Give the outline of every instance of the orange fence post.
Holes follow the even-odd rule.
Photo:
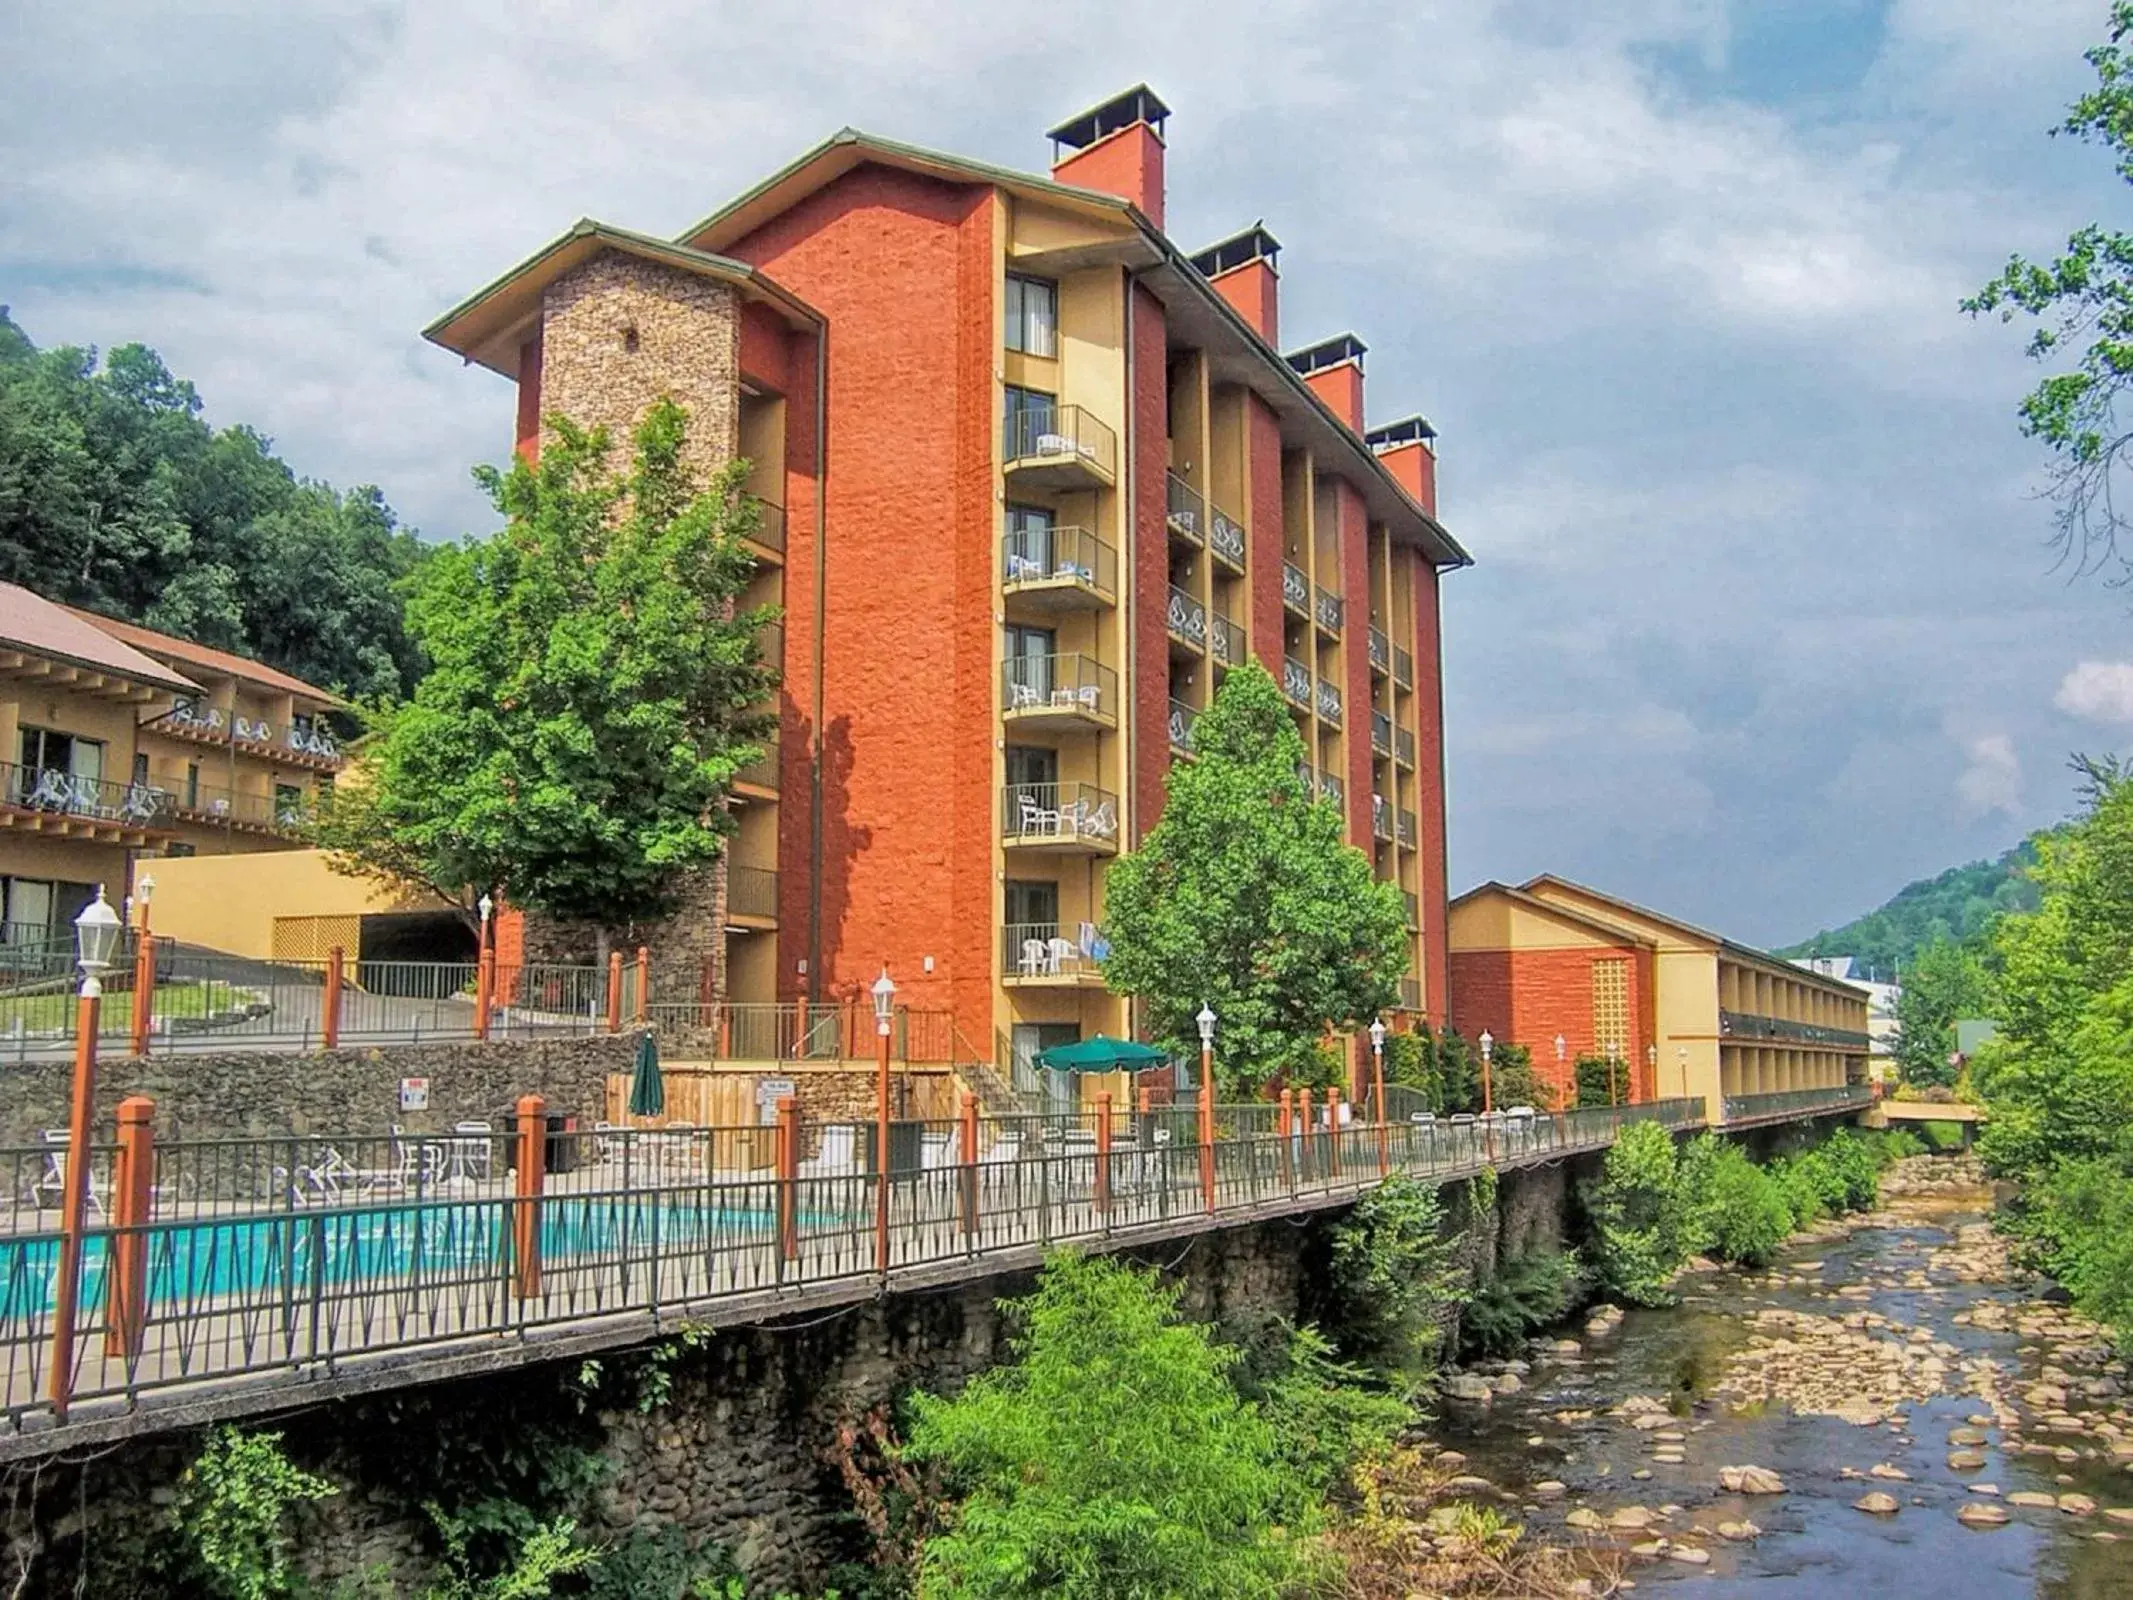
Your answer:
[[[1215,1135],[1214,1100],[1216,1089],[1212,1074],[1212,1046],[1203,1039],[1200,1082],[1197,1107],[1200,1154],[1201,1183],[1205,1210],[1212,1215],[1216,1209],[1217,1184],[1214,1141]]]
[[[635,1021],[641,1025],[649,1020],[649,948],[640,944],[636,952],[636,978]]]
[[[1276,1125],[1285,1184],[1293,1184],[1293,1138],[1295,1123],[1294,1091],[1285,1087],[1279,1093]]]
[[[1094,1191],[1098,1214],[1108,1220],[1110,1207],[1110,1160],[1112,1140],[1112,1096],[1108,1090],[1097,1092],[1095,1112],[1096,1163]]]
[[[781,1254],[785,1260],[797,1260],[799,1253],[797,1223],[797,1183],[801,1130],[796,1097],[788,1095],[779,1097],[776,1103],[776,1155],[778,1182],[778,1222]]]
[[[485,945],[480,953],[477,966],[476,1039],[485,1041],[490,1037],[495,968],[493,951]]]
[[[1302,1134],[1302,1147],[1303,1169],[1305,1176],[1309,1176],[1313,1166],[1312,1155],[1317,1130],[1314,1122],[1311,1090],[1307,1086],[1298,1091],[1297,1104]]]
[[[804,1054],[804,1043],[809,1031],[809,1000],[804,995],[797,1000],[794,1015],[795,1026],[792,1055],[796,1060]]]
[[[546,1129],[545,1102],[541,1096],[528,1094],[516,1101],[517,1149],[515,1196],[512,1236],[512,1260],[514,1292],[521,1300],[537,1297],[541,1284],[540,1223],[541,1199],[544,1187]]]
[[[138,936],[133,987],[131,1023],[131,1054],[138,1059],[149,1053],[155,990],[154,936],[143,930]]]
[[[49,1378],[49,1393],[55,1418],[64,1421],[71,1398],[75,1360],[74,1342],[81,1276],[84,1216],[89,1187],[98,1029],[100,1024],[100,990],[80,995],[77,1006],[76,1044],[69,1123],[69,1138],[61,1174],[61,1231],[55,1277]],[[96,984],[84,982],[84,989],[96,990]]]
[[[609,954],[606,1018],[608,1034],[618,1034],[621,1030],[622,1013],[621,994],[623,963],[622,952],[613,949]]]
[[[978,1230],[978,1105],[976,1093],[966,1089],[961,1093],[959,1106],[962,1177],[962,1203],[964,1232],[974,1238]]]
[[[145,1329],[147,1248],[142,1231],[151,1220],[154,1160],[154,1101],[147,1096],[128,1096],[117,1106],[118,1152],[113,1178],[110,1219],[114,1232],[108,1244],[106,1356],[133,1360],[139,1355]]]
[[[1326,1106],[1329,1135],[1328,1143],[1329,1175],[1338,1179],[1341,1169],[1340,1160],[1342,1092],[1339,1084],[1328,1086]]]
[[[343,995],[345,954],[342,947],[336,946],[329,951],[323,1000],[323,1045],[326,1050],[335,1050],[339,1043]]]

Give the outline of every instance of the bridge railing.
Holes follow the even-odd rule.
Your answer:
[[[883,1178],[870,1123],[806,1124],[784,1109],[777,1124],[552,1133],[536,1101],[509,1122],[442,1133],[158,1141],[139,1123],[93,1153],[72,1336],[58,1347],[61,1147],[0,1150],[12,1197],[0,1217],[0,1419],[18,1433],[206,1384],[315,1378],[436,1346],[523,1336],[623,1314],[657,1317],[726,1302],[772,1307],[805,1289],[1017,1251],[1156,1228],[1341,1203],[1396,1171],[1435,1183],[1605,1146],[1631,1120],[1694,1126],[1700,1103],[1682,1101],[1534,1117],[1327,1124],[1256,1106],[1216,1108],[1222,1138],[1202,1147],[1191,1107],[1115,1116],[964,1117],[894,1126]]]
[[[1723,1119],[1728,1126],[1785,1120],[1865,1109],[1874,1102],[1874,1090],[1868,1084],[1848,1084],[1751,1095],[1726,1096],[1723,1100]]]

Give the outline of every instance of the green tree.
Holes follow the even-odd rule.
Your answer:
[[[1920,1085],[1952,1085],[1957,1071],[1948,1059],[1955,1047],[1955,1022],[1986,1015],[1992,1005],[1989,982],[1982,960],[1976,950],[1942,939],[1922,947],[1905,973],[1897,1008],[1899,1030],[1895,1051],[1904,1081]]]
[[[1309,1529],[1308,1503],[1274,1431],[1229,1381],[1236,1354],[1178,1315],[1176,1291],[1162,1287],[1152,1272],[1108,1259],[1057,1255],[1048,1262],[1034,1293],[1011,1308],[1020,1323],[1010,1363],[982,1374],[954,1398],[915,1397],[909,1449],[915,1458],[940,1462],[963,1492],[948,1529],[927,1540],[919,1578],[920,1600],[1208,1600],[1283,1594],[1302,1568],[1299,1534]]]
[[[1908,884],[1877,910],[1777,953],[1786,957],[1851,956],[1859,963],[1863,975],[1881,981],[1899,981],[1920,949],[1939,940],[1973,945],[1987,940],[2002,916],[2036,909],[2040,892],[2030,873],[2036,862],[2035,844],[2026,840],[1994,859],[1950,868],[1935,877]]]
[[[464,906],[483,891],[499,891],[523,907],[608,928],[661,909],[677,872],[715,859],[732,825],[719,801],[771,726],[761,707],[777,680],[759,656],[758,631],[776,613],[736,607],[753,562],[742,542],[758,513],[741,488],[747,464],[735,461],[701,487],[684,464],[685,419],[679,407],[662,401],[641,422],[627,471],[608,469],[609,435],[551,418],[556,437],[537,464],[478,472],[508,522],[495,536],[439,551],[420,571],[408,621],[431,666],[410,699],[377,708],[367,781],[338,795],[320,835],[341,868],[419,884]]]
[[[1993,280],[1961,304],[1972,315],[1996,313],[2005,321],[2023,315],[2038,321],[2028,347],[2033,359],[2055,366],[2020,403],[2021,431],[2043,442],[2054,456],[2054,494],[2059,503],[2062,552],[2083,573],[2120,559],[2117,542],[2124,525],[2115,489],[2126,468],[2133,434],[2118,414],[2133,374],[2133,234],[2093,223],[2074,231],[2062,253],[2041,265],[2016,254]],[[2075,101],[2056,131],[2104,147],[2122,180],[2133,183],[2133,58],[2125,44],[2133,29],[2133,0],[2118,0],[2111,6],[2108,41],[2085,52],[2096,77],[2095,87]]]
[[[1397,1174],[1366,1193],[1331,1231],[1323,1324],[1346,1356],[1415,1388],[1431,1376],[1453,1313],[1463,1299],[1454,1238],[1447,1237],[1443,1210],[1435,1187]]]
[[[1204,1003],[1220,1017],[1216,1061],[1225,1091],[1250,1097],[1285,1072],[1309,1079],[1317,1046],[1326,1031],[1361,1027],[1396,1003],[1410,948],[1399,886],[1376,879],[1368,856],[1343,842],[1343,820],[1336,806],[1306,797],[1296,773],[1305,751],[1289,711],[1273,679],[1255,663],[1234,668],[1195,727],[1195,759],[1172,768],[1162,818],[1137,850],[1113,864],[1106,879],[1107,984],[1145,1001],[1155,1042],[1184,1055],[1199,1051],[1195,1017]]]
[[[1585,1190],[1585,1206],[1591,1225],[1591,1260],[1597,1282],[1603,1290],[1637,1305],[1662,1305],[1671,1302],[1670,1279],[1689,1253],[1691,1212],[1677,1170],[1676,1149],[1671,1135],[1657,1123],[1637,1122],[1624,1128],[1605,1156],[1601,1178]]]
[[[269,1600],[290,1593],[296,1578],[292,1560],[296,1546],[289,1520],[296,1507],[337,1494],[336,1486],[293,1465],[282,1451],[280,1433],[250,1431],[224,1426],[208,1432],[198,1457],[183,1471],[170,1512],[172,1523],[195,1555],[212,1591],[233,1600]]]

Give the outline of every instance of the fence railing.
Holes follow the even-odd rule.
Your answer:
[[[1003,664],[1003,700],[1008,714],[1050,717],[1060,714],[1108,721],[1117,714],[1117,674],[1113,668],[1077,651],[1051,654],[1009,657]]]
[[[1003,535],[1003,582],[1010,593],[1026,587],[1073,587],[1105,600],[1116,596],[1117,555],[1113,546],[1083,526],[1054,526],[1012,528]]]
[[[1077,405],[1063,404],[1010,411],[1005,420],[1005,459],[1012,466],[1039,465],[1061,462],[1089,470],[1107,481],[1116,471],[1116,435],[1112,429]]]
[[[0,800],[19,811],[54,814],[126,828],[168,829],[172,824],[173,798],[168,790],[143,782],[122,783],[72,773],[60,768],[0,763]]]
[[[1873,1102],[1873,1088],[1866,1084],[1847,1084],[1768,1093],[1724,1096],[1722,1103],[1724,1120],[1728,1124],[1786,1120],[1805,1115],[1829,1114],[1864,1108]]]
[[[877,1027],[870,1002],[755,1003],[654,1001],[646,1009],[646,1021],[678,1054],[741,1062],[873,1060],[878,1052]],[[956,1061],[952,1014],[945,1009],[898,1006],[891,1017],[891,1059],[904,1064],[950,1065]]]

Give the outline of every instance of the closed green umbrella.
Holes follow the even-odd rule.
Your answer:
[[[1088,1073],[1099,1073],[1124,1070],[1142,1070],[1167,1064],[1170,1059],[1165,1052],[1147,1044],[1098,1035],[1043,1051],[1034,1058],[1037,1066],[1051,1070]]]
[[[660,1115],[664,1111],[665,1097],[654,1034],[648,1028],[642,1036],[636,1060],[630,1096],[627,1109],[632,1116],[649,1117]]]

